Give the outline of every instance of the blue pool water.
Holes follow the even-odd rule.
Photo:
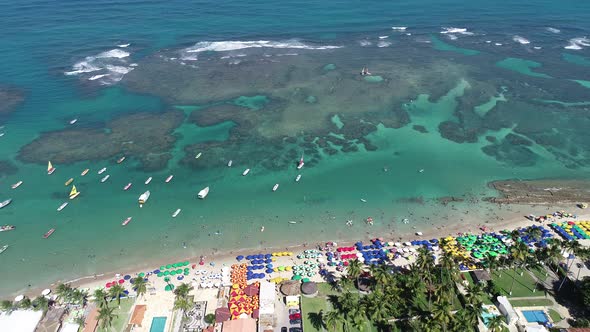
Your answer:
[[[489,321],[491,318],[496,316],[497,315],[487,312],[485,312],[481,314],[481,316],[482,320],[487,327]]]
[[[152,323],[150,328],[150,332],[163,332],[165,328],[166,322],[166,317],[155,317],[152,319]]]
[[[549,320],[546,314],[541,310],[530,310],[528,311],[522,311],[523,314],[525,318],[528,322],[537,322],[543,324],[548,322]]]

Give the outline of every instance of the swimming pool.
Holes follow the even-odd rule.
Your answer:
[[[543,310],[528,310],[526,311],[522,311],[522,313],[525,318],[528,322],[537,322],[543,324],[549,322],[549,319]]]
[[[150,329],[150,332],[164,332],[165,327],[166,323],[166,317],[153,317]]]

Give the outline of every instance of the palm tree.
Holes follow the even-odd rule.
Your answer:
[[[334,310],[333,310],[323,315],[324,323],[328,330],[332,331],[336,331],[337,327],[342,326],[343,322],[343,318],[341,314],[338,312]]]
[[[557,291],[559,291],[562,287],[566,280],[572,264],[573,264],[574,260],[572,258],[582,247],[578,241],[576,240],[572,240],[574,241],[569,241],[564,244],[565,249],[566,249],[570,252],[570,256],[569,254],[567,260],[568,261],[567,266],[564,277],[562,281],[558,287]],[[569,262],[570,260],[571,258],[571,263]]]
[[[98,304],[99,308],[102,308],[107,306],[106,296],[107,298],[108,294],[101,288],[97,289],[96,289],[93,294],[94,298],[94,302],[95,302]]]
[[[503,316],[501,315],[496,315],[498,316],[493,316],[488,319],[488,323],[487,326],[489,331],[492,332],[500,332],[503,330],[504,322],[505,321]]]
[[[74,320],[74,323],[79,325],[82,329],[82,331],[86,324],[86,320],[84,316],[83,315],[79,315],[81,316],[77,316]]]
[[[435,304],[432,313],[432,318],[440,324],[441,324],[443,331],[447,331],[447,329],[451,324],[453,320],[453,316],[451,312],[451,307],[448,301],[445,300]]]
[[[466,304],[473,305],[477,304],[481,302],[481,299],[484,294],[482,285],[478,283],[476,284],[470,284],[466,289],[467,293],[465,295]]]
[[[20,302],[19,300],[18,306],[19,308],[24,309],[28,309],[32,307],[32,303],[30,299],[28,297],[24,297]]]
[[[537,242],[542,239],[542,232],[540,228],[534,227],[530,227],[526,232],[528,236],[532,238],[534,242]]]
[[[349,278],[356,281],[358,288],[358,279],[362,273],[363,272],[362,267],[362,263],[358,260],[353,260],[349,262],[349,266],[347,268],[347,274],[348,278]]]
[[[191,291],[195,288],[190,285],[191,284],[186,283],[182,283],[174,290],[174,294],[175,294],[177,298],[182,297],[182,298],[186,298],[190,292]]]
[[[82,291],[78,289],[74,289],[72,292],[71,297],[71,301],[76,304],[83,306],[86,304],[88,295],[85,291]]]
[[[522,242],[518,241],[517,244],[512,247],[511,251],[512,251],[511,255],[514,260],[513,279],[509,292],[509,295],[512,295],[512,292],[516,277],[516,268],[524,263],[529,253],[529,251],[527,245]]]
[[[137,277],[133,279],[133,288],[136,292],[138,297],[140,297],[147,293],[147,283],[143,277]]]
[[[4,312],[8,312],[12,310],[13,308],[13,304],[12,302],[8,300],[3,300],[5,301],[0,302],[0,310]]]
[[[373,277],[375,281],[376,284],[379,285],[379,289],[384,289],[386,285],[387,285],[390,278],[390,268],[386,265],[382,264],[384,265],[378,265],[378,266],[373,272]]]
[[[62,302],[69,303],[73,290],[73,289],[69,284],[59,283],[57,287],[55,293],[56,291],[57,296]]]
[[[119,306],[120,308],[120,299],[123,294],[125,294],[125,288],[122,286],[118,284],[116,284],[110,288],[109,291],[109,296],[116,298]]]
[[[118,315],[114,313],[115,308],[111,308],[107,306],[98,310],[99,315],[97,319],[100,323],[102,328],[105,329],[111,326],[114,319],[114,318],[118,316]]]
[[[184,314],[188,313],[188,312],[192,307],[192,302],[190,301],[185,297],[177,296],[177,297],[174,302],[174,309],[177,310],[182,310]]]
[[[49,302],[47,298],[43,296],[38,296],[38,297],[34,299],[32,303],[35,309],[37,310],[41,310],[44,312],[46,312],[47,311],[49,306]]]

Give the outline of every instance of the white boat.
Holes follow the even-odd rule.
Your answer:
[[[79,197],[80,192],[76,189],[75,185],[73,185],[71,191],[69,195],[69,199],[72,200],[76,198],[78,195]]]
[[[0,248],[0,254],[4,252],[9,246],[10,245],[4,245],[4,246]]]
[[[106,174],[108,175],[104,176],[101,180],[101,183],[103,183],[107,181],[109,179],[110,175]]]
[[[172,215],[173,218],[177,217],[178,215],[181,211],[181,209],[177,209]]]
[[[168,183],[172,180],[173,176],[174,175],[170,175],[170,176],[166,178],[165,182]]]
[[[107,169],[108,168],[104,167],[98,171],[98,173],[99,175],[104,173]]]
[[[418,236],[422,236],[424,234],[421,232],[416,232],[415,234]]]
[[[289,224],[295,224],[298,222],[294,221],[288,221]]]
[[[141,207],[146,203],[150,196],[150,191],[147,191],[140,195],[140,196],[138,200],[140,207]]]
[[[17,188],[21,185],[22,185],[23,181],[18,181],[18,182],[12,185],[11,186],[12,189],[16,189]]]
[[[203,199],[208,195],[209,191],[209,189],[211,188],[207,187],[203,189],[198,193],[198,198],[201,199]]]
[[[58,212],[63,210],[69,203],[67,202],[65,202],[61,204],[57,209]]]
[[[12,199],[8,199],[0,203],[0,209],[3,208],[8,205],[12,202]]]
[[[119,164],[123,162],[126,158],[124,155],[122,158],[121,156],[121,158],[117,160],[117,164]]]
[[[88,167],[87,169],[84,170],[81,174],[81,176],[85,176],[89,171]]]
[[[195,157],[195,159],[197,159],[201,157],[202,153],[200,151]]]
[[[299,182],[301,178],[301,174],[298,174],[296,178],[295,179],[296,182]]]
[[[132,186],[132,183],[129,183],[125,186],[124,186],[123,190],[126,191]]]
[[[360,201],[364,203],[368,202],[367,201],[366,199],[361,198]]]
[[[250,171],[249,167],[248,169],[244,170],[245,171],[241,174],[244,176],[246,176]]]
[[[278,183],[274,185],[272,189],[273,192],[277,190],[279,188],[279,184]]]
[[[69,122],[70,125],[76,124],[75,123],[79,120],[76,118],[74,119],[73,119],[70,121]]]
[[[126,226],[132,219],[132,217],[130,217],[126,218],[122,223],[122,226]]]
[[[419,173],[423,173],[424,171],[424,169],[420,169],[419,172]]]
[[[6,134],[4,132],[2,133],[0,133],[0,137],[2,137]]]
[[[230,160],[227,165],[229,167],[231,167],[233,163],[233,160]]]
[[[303,154],[297,166],[297,168],[298,170],[302,168],[304,165],[305,164],[304,161]]]
[[[147,185],[151,182],[153,178],[151,177],[149,177],[145,182],[146,186]]]
[[[49,175],[53,174],[54,170],[55,172],[55,166],[54,168],[52,164],[49,160],[47,170],[47,174]]]

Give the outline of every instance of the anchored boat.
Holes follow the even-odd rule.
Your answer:
[[[277,190],[279,188],[279,184],[278,183],[274,185],[272,189],[273,192]]]
[[[123,189],[125,191],[127,191],[132,185],[132,183],[128,183]]]
[[[12,201],[12,199],[8,199],[0,203],[0,209],[5,207],[11,203]]]
[[[195,157],[195,159],[197,159],[201,157],[202,153],[200,151]]]
[[[4,246],[0,248],[0,254],[4,252],[9,246],[10,245],[4,245]]]
[[[132,219],[132,217],[129,217],[127,218],[123,221],[121,225],[124,226],[126,226]]]
[[[50,236],[54,233],[55,229],[53,228],[51,229],[43,235],[43,238],[47,239]]]
[[[14,230],[16,227],[12,225],[2,225],[4,226],[0,226],[0,232],[4,232]]]
[[[177,209],[172,215],[173,218],[177,217],[178,215],[181,211],[181,209]]]
[[[245,171],[241,174],[244,176],[246,176],[250,171],[249,167],[248,169],[244,170]]]
[[[89,171],[89,169],[85,169],[81,174],[81,176],[85,176]]]
[[[173,176],[174,175],[171,175],[167,177],[165,181],[167,183],[168,183],[172,180]]]
[[[65,182],[65,186],[69,186],[74,180],[75,179],[71,178],[69,179]]]
[[[229,160],[229,161],[227,165],[229,167],[231,167],[233,163],[233,160]]]
[[[298,174],[296,178],[295,179],[296,182],[299,182],[301,178],[301,174]]]
[[[146,186],[147,185],[151,182],[153,178],[151,177],[149,177],[145,182]]]
[[[209,191],[209,189],[211,188],[207,187],[203,189],[198,193],[198,198],[201,199],[203,199],[208,195]]]
[[[146,203],[150,196],[150,191],[147,191],[140,195],[140,196],[138,200],[140,207],[141,207]]]
[[[49,175],[53,174],[54,170],[55,172],[55,166],[54,168],[52,164],[49,160],[47,170],[47,174]]]
[[[121,156],[121,158],[117,160],[117,164],[119,164],[123,162],[126,158],[124,155],[122,158]]]
[[[68,202],[64,202],[64,203],[60,205],[57,209],[58,212],[63,210],[68,204]]]
[[[302,168],[304,165],[304,159],[303,154],[297,166],[297,168],[298,170]]]
[[[98,173],[99,175],[105,172],[107,169],[108,168],[104,167],[98,171]]]
[[[70,120],[69,123],[71,125],[75,124],[78,120],[77,118]]]
[[[17,188],[21,185],[22,185],[23,181],[18,181],[18,182],[12,185],[11,186],[12,189],[16,189]]]
[[[107,181],[109,179],[110,175],[106,174],[108,175],[104,176],[101,180],[101,183],[103,183]]]

